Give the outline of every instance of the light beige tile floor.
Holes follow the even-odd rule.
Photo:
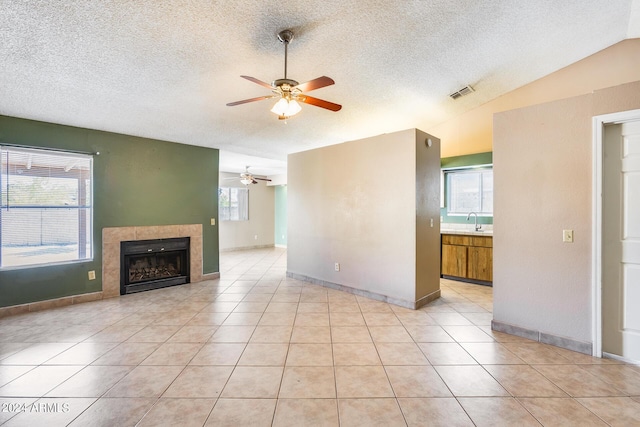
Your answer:
[[[0,424],[4,426],[136,426],[261,426],[293,426],[306,425],[347,426],[600,425],[625,426],[640,425],[640,368],[573,352],[491,331],[492,288],[441,279],[442,298],[416,311],[286,278],[286,250],[274,248],[221,254],[221,280],[214,280],[0,319]]]

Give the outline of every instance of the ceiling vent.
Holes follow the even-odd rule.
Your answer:
[[[449,96],[453,99],[457,99],[474,91],[472,87],[468,85],[464,87],[455,92],[451,93]]]

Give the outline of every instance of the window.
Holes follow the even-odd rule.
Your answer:
[[[447,190],[447,202],[448,214],[467,214],[470,212],[492,216],[493,212],[493,173],[492,169],[462,169],[445,171]]]
[[[238,188],[233,187],[229,188],[219,188],[219,217],[220,221],[248,221],[248,194],[249,190],[246,188]]]
[[[65,262],[92,259],[92,156],[45,150],[0,147],[0,268]]]

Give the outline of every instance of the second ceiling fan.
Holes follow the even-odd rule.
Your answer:
[[[328,101],[306,95],[303,93],[335,84],[334,80],[326,76],[322,76],[307,82],[301,84],[294,80],[287,78],[287,52],[288,44],[293,40],[293,32],[290,30],[284,30],[277,34],[279,41],[283,43],[285,47],[284,78],[275,80],[270,84],[262,81],[253,77],[242,75],[241,77],[271,90],[274,94],[247,99],[226,104],[228,106],[233,106],[267,99],[280,98],[270,111],[277,114],[279,119],[285,120],[301,111],[300,102],[326,109],[336,112],[340,110],[343,106]]]
[[[258,184],[257,180],[266,181],[271,181],[271,179],[258,177],[249,172],[249,166],[245,166],[245,172],[240,173],[238,177],[234,177],[224,178],[227,180],[240,180],[240,182],[246,186],[250,184]]]

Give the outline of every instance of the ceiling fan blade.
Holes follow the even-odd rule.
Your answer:
[[[253,177],[254,180],[270,181],[271,181],[273,180],[265,178]]]
[[[246,79],[269,89],[274,89],[274,87],[272,85],[255,78],[250,76],[241,75],[240,77]]]
[[[228,106],[234,106],[251,102],[258,101],[275,97],[275,95],[271,95],[267,96],[264,96],[248,99],[243,100],[229,103],[225,104]]]
[[[304,83],[298,84],[295,88],[303,92],[307,92],[335,84],[334,80],[326,76],[322,76],[317,78],[310,81]]]
[[[305,103],[326,109],[336,112],[340,110],[342,107],[341,105],[337,104],[324,100],[304,95],[298,96],[298,100]]]

